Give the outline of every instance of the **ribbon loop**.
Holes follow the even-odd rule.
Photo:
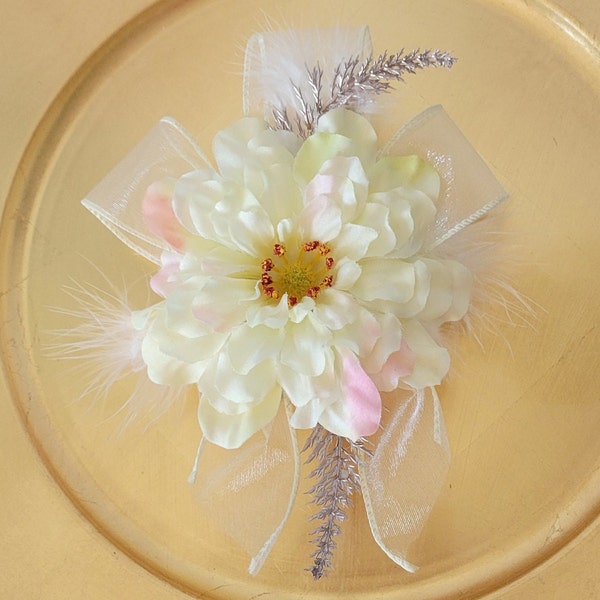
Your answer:
[[[278,414],[268,428],[257,433],[240,448],[233,450],[226,450],[209,443],[204,443],[194,469],[194,478],[199,502],[207,507],[206,512],[220,529],[243,548],[252,558],[248,572],[254,576],[260,570],[273,547],[290,514],[297,492],[300,474],[300,455],[294,430],[290,428],[286,409],[283,402]]]
[[[438,210],[435,225],[426,243],[426,247],[433,248],[440,245],[485,215],[499,205],[508,195],[484,161],[440,105],[436,105],[427,109],[412,119],[397,132],[381,151],[381,155],[417,155],[425,159],[435,167],[441,178],[442,185],[437,206]]]
[[[383,416],[381,433],[375,441],[375,450],[371,458],[361,453],[358,458],[361,487],[370,526],[376,542],[391,559],[409,572],[413,572],[418,568],[405,558],[411,544],[419,535],[444,483],[449,466],[450,454],[443,418],[437,395],[433,388],[417,391],[407,399],[388,398],[387,406],[396,406]]]
[[[161,251],[171,249],[164,240],[150,233],[143,219],[142,203],[145,192],[150,185],[167,177],[176,178],[190,171],[211,166],[192,136],[174,119],[165,116],[114,169],[82,200],[82,204],[122,241],[137,253],[155,263],[160,264]]]

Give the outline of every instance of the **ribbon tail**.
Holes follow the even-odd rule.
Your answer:
[[[372,457],[359,452],[358,461],[362,492],[369,522],[374,539],[389,558],[409,572],[414,572],[419,568],[406,558],[411,545],[420,534],[445,481],[450,461],[450,453],[441,409],[437,395],[433,387],[427,390],[417,390],[411,397],[398,403],[396,409],[385,415],[382,431]]]
[[[225,534],[241,546],[252,558],[248,569],[250,574],[255,575],[259,572],[272,549],[291,512],[297,493],[300,476],[300,455],[295,431],[289,426],[287,410],[283,402],[277,416],[267,429],[257,433],[240,448],[233,450],[226,450],[207,442],[200,447],[190,482],[195,484],[199,502],[206,507],[206,513]],[[264,509],[268,501],[268,510]]]
[[[174,119],[165,116],[107,176],[82,200],[82,204],[122,241],[138,254],[159,265],[162,250],[172,250],[165,241],[149,232],[143,217],[142,205],[145,192],[151,184],[166,178],[177,178],[186,173],[197,169],[211,167],[194,138]]]

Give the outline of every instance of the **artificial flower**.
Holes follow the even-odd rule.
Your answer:
[[[142,355],[150,380],[168,386],[195,384],[200,392],[198,419],[205,438],[223,448],[236,448],[273,420],[282,401],[290,402],[290,426],[304,430],[320,425],[332,433],[353,440],[373,434],[381,424],[382,393],[402,388],[419,390],[439,384],[449,369],[449,352],[435,340],[441,323],[462,319],[470,305],[472,273],[459,262],[438,257],[426,244],[427,234],[435,222],[441,181],[434,167],[418,156],[379,156],[377,135],[365,116],[338,107],[321,116],[312,134],[304,139],[292,131],[275,130],[259,118],[245,117],[216,135],[212,149],[217,168],[195,170],[178,178],[157,182],[147,190],[142,208],[148,230],[169,244],[151,286],[163,300],[135,316],[136,325],[143,334]]]

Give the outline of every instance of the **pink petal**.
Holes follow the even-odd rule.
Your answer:
[[[416,357],[414,353],[403,338],[399,351],[391,353],[379,372],[376,376],[377,380],[391,382],[391,388],[383,391],[391,391],[397,387],[399,379],[411,375],[414,369]]]
[[[150,285],[153,291],[164,298],[180,283],[173,280],[172,276],[179,272],[182,256],[178,254],[167,252],[163,252],[161,256],[161,269],[150,279]]]
[[[149,231],[164,240],[174,248],[179,251],[183,251],[185,246],[183,235],[183,229],[175,215],[172,206],[172,191],[166,183],[162,182],[155,182],[148,187],[142,202],[142,213],[144,221]]]
[[[342,357],[342,376],[341,380],[342,392],[347,411],[350,417],[352,427],[356,433],[356,437],[369,436],[377,431],[381,418],[382,403],[378,389],[362,367],[356,356],[350,351],[341,349],[340,353]]]

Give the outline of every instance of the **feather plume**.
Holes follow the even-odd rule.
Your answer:
[[[75,282],[64,291],[75,303],[75,308],[53,308],[52,310],[72,320],[73,326],[51,332],[56,340],[48,348],[50,355],[58,359],[75,361],[77,377],[85,383],[79,401],[89,397],[94,403],[106,400],[118,382],[127,382],[129,393],[113,417],[122,416],[121,431],[139,421],[146,427],[159,419],[184,392],[184,388],[176,388],[156,384],[148,379],[141,351],[144,329],[134,326],[136,312],[129,307],[126,292],[108,292],[95,286]]]

